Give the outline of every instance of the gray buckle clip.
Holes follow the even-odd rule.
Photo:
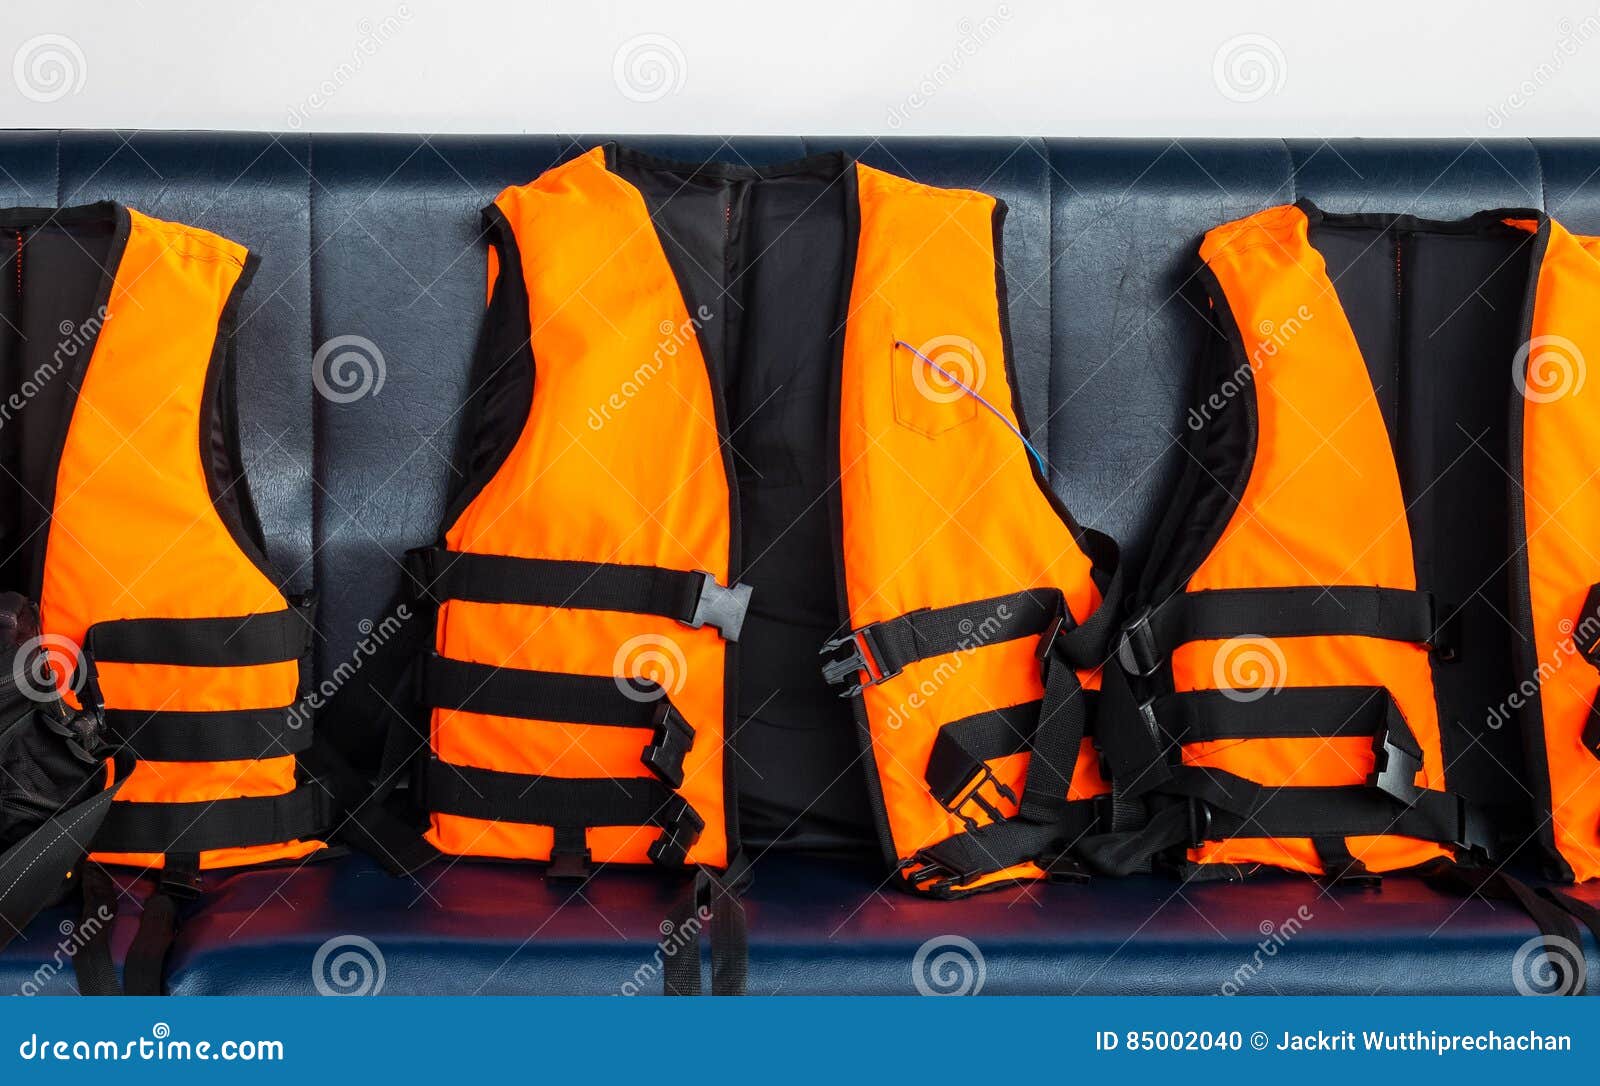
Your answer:
[[[715,627],[724,639],[731,642],[738,641],[753,589],[749,585],[739,584],[724,588],[709,572],[695,571],[703,578],[693,617],[683,624],[694,629],[709,625]]]

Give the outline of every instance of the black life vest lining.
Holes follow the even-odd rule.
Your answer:
[[[0,586],[16,589],[37,600],[42,574],[44,527],[49,516],[59,452],[97,326],[88,322],[108,285],[106,269],[115,267],[116,219],[19,209],[0,214],[0,451],[6,471],[0,473]]]
[[[1448,786],[1494,810],[1495,823],[1522,838],[1530,828],[1526,788],[1520,783],[1524,751],[1515,726],[1492,726],[1489,713],[1516,689],[1511,644],[1516,637],[1509,584],[1508,498],[1511,482],[1509,431],[1512,362],[1520,342],[1523,301],[1528,288],[1533,235],[1485,216],[1447,224],[1401,216],[1390,221],[1332,216],[1313,222],[1309,240],[1323,255],[1371,376],[1396,455],[1414,546],[1418,584],[1456,612],[1457,663],[1437,662],[1433,668]]]
[[[823,155],[776,167],[666,163],[626,149],[611,149],[611,167],[642,192],[692,318],[700,319],[699,339],[725,404],[737,493],[737,568],[755,590],[737,649],[737,713],[730,732],[742,839],[752,850],[866,851],[878,848],[851,706],[824,682],[816,663],[818,647],[839,629],[831,503],[831,381],[844,324],[840,285],[849,268],[843,155]]]

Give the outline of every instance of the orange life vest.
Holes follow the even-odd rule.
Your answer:
[[[1574,644],[1573,630],[1596,610],[1584,600],[1600,576],[1600,553],[1586,530],[1600,521],[1600,491],[1589,483],[1600,447],[1600,390],[1584,384],[1583,358],[1600,358],[1600,249],[1537,211],[1493,211],[1452,223],[1379,215],[1329,215],[1306,203],[1269,209],[1210,231],[1199,253],[1220,344],[1190,413],[1189,466],[1141,583],[1119,654],[1137,706],[1104,742],[1120,786],[1155,799],[1145,845],[1180,844],[1196,872],[1231,875],[1263,865],[1337,877],[1363,877],[1498,850],[1480,803],[1503,802],[1510,813],[1526,798],[1512,779],[1461,794],[1484,744],[1514,773],[1516,719],[1526,739],[1526,788],[1538,796],[1538,836],[1568,877],[1600,874],[1600,738],[1589,723],[1598,673],[1579,657],[1600,640],[1600,616],[1591,619],[1589,644]]]
[[[947,895],[1045,874],[1045,865],[1092,827],[1106,795],[1086,721],[1106,619],[1097,609],[1116,563],[1108,540],[1074,526],[1031,458],[1011,379],[997,238],[1003,206],[987,195],[918,185],[834,155],[770,169],[664,163],[603,146],[500,195],[488,210],[492,283],[467,477],[435,546],[413,555],[414,576],[439,603],[435,643],[423,666],[423,699],[433,708],[422,795],[431,817],[426,839],[442,853],[550,862],[552,874],[585,874],[591,861],[727,867],[739,853],[735,772],[741,656],[779,674],[774,688],[815,683],[816,651],[855,715],[885,851],[907,887]],[[735,462],[728,389],[769,376],[787,341],[809,335],[831,340],[832,370],[787,372],[770,402],[786,405],[766,432],[816,453],[817,464],[765,461],[767,475]],[[765,524],[768,497],[781,488],[829,523],[833,544],[814,580],[782,569],[786,596],[740,579],[791,527]],[[826,629],[783,656],[771,616],[799,598],[839,601]],[[776,237],[759,239],[761,209],[787,199],[826,218],[790,215]],[[749,284],[789,275],[793,304],[765,310]]]
[[[19,332],[6,352],[25,381],[8,434],[15,434],[17,500],[8,523],[13,577],[39,601],[43,636],[68,703],[103,708],[109,737],[137,758],[94,841],[94,859],[172,871],[181,880],[199,870],[303,857],[317,849],[330,812],[325,792],[299,781],[296,755],[311,745],[311,726],[293,714],[313,633],[308,600],[288,600],[268,564],[237,445],[229,348],[237,305],[255,264],[247,249],[206,231],[154,219],[120,205],[107,203],[72,209],[21,209],[0,213],[0,234],[14,241],[16,273],[5,289],[6,324]]]

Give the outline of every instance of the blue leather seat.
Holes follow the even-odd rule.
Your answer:
[[[318,681],[351,659],[397,599],[403,550],[429,540],[442,513],[485,279],[477,211],[504,186],[522,182],[602,137],[452,137],[28,132],[0,133],[0,205],[69,205],[113,197],[147,212],[213,229],[255,248],[264,258],[241,315],[239,350],[242,441],[273,559],[321,597]],[[771,163],[842,146],[874,165],[930,183],[981,188],[1006,199],[1005,253],[1012,327],[1024,401],[1057,487],[1078,518],[1115,535],[1138,565],[1183,454],[1176,443],[1203,324],[1190,292],[1195,245],[1210,225],[1305,195],[1329,210],[1400,210],[1447,218],[1494,206],[1544,207],[1578,232],[1600,232],[1600,141],[1509,142],[735,139],[691,137],[626,141],[658,155]],[[1326,889],[1295,878],[1185,886],[1155,878],[1032,887],[952,903],[916,901],[890,890],[874,857],[834,860],[771,852],[760,856],[749,898],[753,993],[912,993],[928,986],[1001,992],[1513,992],[1512,958],[1536,929],[1512,906],[1442,896],[1411,879],[1389,878],[1380,892]],[[604,993],[659,990],[660,923],[676,888],[648,872],[610,873],[578,890],[512,865],[440,864],[414,881],[391,879],[357,856],[208,877],[209,893],[188,912],[172,956],[171,990],[186,994],[315,992],[313,961],[336,940],[360,936],[382,955],[384,992]],[[384,382],[377,394],[341,404],[314,395],[309,367],[317,346],[341,334],[366,336],[384,353]],[[59,910],[0,955],[0,990],[72,991]],[[318,724],[347,750],[374,761],[395,669],[377,660],[357,673],[370,698]],[[137,885],[119,917],[119,955],[137,920]]]

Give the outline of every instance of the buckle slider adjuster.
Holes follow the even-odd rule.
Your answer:
[[[1151,676],[1161,665],[1159,650],[1151,624],[1152,610],[1148,606],[1141,609],[1125,626],[1118,641],[1116,655],[1120,668],[1128,675],[1141,678]]]
[[[882,656],[872,639],[873,626],[869,625],[824,643],[818,655],[824,655],[848,648],[847,652],[838,658],[824,662],[821,669],[825,681],[830,685],[846,684],[853,676],[859,679],[841,692],[840,697],[858,697],[864,689],[877,685],[900,674],[900,669],[886,670],[881,662]]]

